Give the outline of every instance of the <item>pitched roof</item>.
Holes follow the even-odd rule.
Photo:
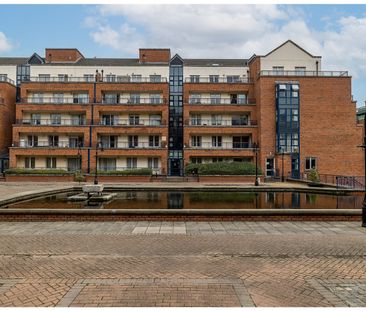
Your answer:
[[[293,41],[289,39],[290,40],[285,41],[285,42],[274,49],[270,51],[270,52],[263,56],[261,57],[266,57],[282,47],[283,46],[287,44],[288,43],[290,43],[294,45],[301,50],[307,54],[311,57],[315,58],[316,57],[322,57],[320,56],[315,56],[311,54],[300,46]]]

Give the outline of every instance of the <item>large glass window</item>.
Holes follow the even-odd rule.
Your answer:
[[[219,75],[210,75],[209,78],[209,82],[212,83],[218,83],[219,81]]]
[[[106,171],[115,171],[116,169],[116,158],[99,158],[99,170]]]
[[[214,105],[222,103],[221,102],[221,94],[210,94],[211,104],[215,104]]]
[[[233,144],[233,148],[249,148],[249,136],[233,136],[232,139]]]
[[[57,167],[57,159],[54,157],[47,157],[46,160],[46,168],[51,169],[56,169]]]
[[[202,137],[200,136],[192,136],[191,139],[191,146],[194,147],[201,147],[202,145]]]
[[[201,102],[201,95],[199,94],[190,94],[189,99],[189,103],[192,104],[200,104]]]
[[[25,168],[30,168],[34,169],[35,167],[35,157],[25,157]]]
[[[198,75],[190,75],[190,82],[193,83],[199,83],[200,81],[200,76]]]
[[[138,136],[136,135],[130,135],[129,134],[128,139],[129,148],[134,148],[138,147]]]
[[[50,115],[51,117],[51,125],[61,125],[61,114],[52,114]]]
[[[222,147],[222,136],[212,136],[212,147]]]
[[[138,115],[129,115],[129,125],[140,125],[140,116]]]
[[[127,168],[129,169],[133,169],[137,168],[137,158],[135,157],[128,157],[127,160]]]

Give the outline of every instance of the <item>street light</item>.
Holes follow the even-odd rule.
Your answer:
[[[285,152],[284,147],[280,147],[281,154],[282,158],[282,168],[281,177],[281,181],[284,182],[284,154]]]
[[[95,156],[96,162],[95,169],[94,184],[97,185],[98,183],[98,150],[103,151],[104,151],[103,146],[101,142],[98,142],[96,145],[95,152],[96,150]]]
[[[259,144],[257,143],[253,143],[253,150],[255,153],[255,171],[256,175],[255,180],[255,186],[259,186],[258,177],[258,154]]]
[[[363,115],[364,117],[364,140],[363,145],[359,146],[360,147],[364,149],[364,175],[365,180],[364,181],[365,191],[363,203],[362,212],[362,227],[366,227],[366,105],[365,106],[365,111]],[[366,104],[366,102],[364,103]]]

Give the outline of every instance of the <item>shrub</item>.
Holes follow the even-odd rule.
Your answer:
[[[84,182],[86,180],[84,176],[81,171],[76,171],[74,175],[74,179],[75,181],[81,183],[79,182]]]
[[[255,164],[248,162],[215,162],[217,163],[195,164],[192,163],[187,165],[185,169],[185,173],[187,174],[191,173],[193,169],[198,169],[198,174],[201,175],[255,175]],[[260,175],[262,170],[258,166],[258,175]]]
[[[148,168],[141,168],[139,169],[133,169],[118,171],[119,170],[112,171],[108,171],[98,170],[98,174],[101,175],[114,175],[131,176],[135,175],[140,176],[150,176],[152,173],[152,169]]]
[[[60,169],[35,169],[15,168],[10,168],[12,169],[7,169],[5,172],[5,174],[12,175],[70,175],[74,173],[70,172]]]
[[[318,170],[313,169],[309,171],[308,176],[308,180],[312,182],[319,182],[320,180],[319,175],[317,171]]]

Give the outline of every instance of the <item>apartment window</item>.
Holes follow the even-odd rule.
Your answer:
[[[200,104],[201,102],[201,95],[199,94],[191,94],[189,97],[189,103],[192,104]]]
[[[149,147],[160,147],[160,139],[158,135],[150,135],[149,138]]]
[[[112,93],[107,94],[109,93],[105,94],[104,93],[104,98],[103,102],[107,104],[115,104],[119,102],[119,98],[118,94]]]
[[[316,158],[314,157],[309,157],[305,159],[305,170],[317,169],[316,168]]]
[[[4,81],[2,82],[7,81],[7,74],[0,74],[0,81]]]
[[[55,135],[49,135],[48,138],[48,146],[51,147],[58,147],[59,145],[59,136]]]
[[[247,98],[246,94],[238,94],[237,99],[237,103],[240,104],[246,104],[247,102]]]
[[[116,169],[116,158],[99,158],[99,170],[106,171],[115,171]]]
[[[218,83],[219,81],[219,75],[210,75],[209,78],[209,82],[212,83]]]
[[[79,93],[81,94],[73,94],[73,103],[88,103],[88,94],[84,93]]]
[[[137,158],[135,157],[128,157],[127,160],[127,168],[129,169],[133,169],[137,168]]]
[[[102,123],[102,125],[106,125],[110,126],[115,125],[115,115],[102,115],[101,125]]]
[[[159,115],[150,115],[149,118],[149,125],[152,126],[160,126],[161,124],[161,116]]]
[[[102,147],[105,148],[117,148],[118,142],[118,136],[110,135],[106,135],[108,136],[101,136],[101,139],[100,139]]]
[[[211,104],[220,104],[221,100],[221,94],[210,94],[210,98]]]
[[[240,82],[240,76],[238,75],[228,75],[227,78],[227,82],[230,83],[236,83]]]
[[[51,119],[51,125],[61,125],[61,114],[52,114],[50,115]]]
[[[148,168],[153,169],[158,169],[159,167],[159,158],[155,157],[151,158],[150,156],[148,159]]]
[[[191,139],[191,143],[192,147],[201,147],[202,143],[202,137],[200,136],[192,136]]]
[[[53,103],[59,104],[64,102],[64,94],[62,93],[54,93],[53,96]]]
[[[106,82],[116,82],[116,75],[111,74],[107,74],[106,77]]]
[[[34,93],[32,97],[32,103],[43,103],[43,93]]]
[[[39,114],[31,114],[31,124],[34,125],[40,125],[41,123],[41,115]]]
[[[129,115],[129,125],[139,125],[140,123],[140,116],[138,115]]]
[[[128,144],[129,148],[134,148],[138,147],[138,136],[136,135],[132,135],[128,136]]]
[[[202,162],[202,158],[198,157],[191,157],[190,160],[191,163],[196,164],[201,164]]]
[[[94,82],[95,77],[94,76],[93,74],[84,74],[83,77],[85,82]]]
[[[54,169],[57,168],[57,159],[54,157],[47,157],[46,160],[46,168],[50,169]]]
[[[37,147],[38,145],[38,136],[30,135],[28,135],[27,138],[27,146],[30,147]]]
[[[221,126],[222,124],[222,116],[220,115],[212,115],[211,118],[211,125],[214,126]]]
[[[35,157],[25,157],[25,168],[30,168],[34,169],[35,167]]]
[[[212,147],[222,147],[222,136],[212,136]]]
[[[84,115],[71,115],[71,125],[85,125],[85,120]]]
[[[71,148],[75,148],[82,147],[83,145],[83,138],[81,137],[77,137],[78,136],[74,137],[69,137],[69,147]]]
[[[50,80],[50,74],[39,74],[39,81],[42,82],[49,82]]]
[[[191,125],[198,126],[202,125],[201,124],[201,115],[199,114],[194,114],[196,115],[192,115],[191,118]]]
[[[68,80],[68,75],[66,74],[58,74],[58,81],[61,82],[67,82]]]
[[[249,146],[249,136],[233,136],[232,141],[233,139],[233,148],[248,148]]]
[[[161,75],[150,75],[150,82],[154,83],[158,83],[162,82],[162,80]]]
[[[283,75],[284,73],[284,67],[282,66],[273,66],[272,69],[273,69],[273,73],[276,75]]]
[[[295,67],[295,74],[297,75],[301,75],[301,76],[305,75],[306,69],[306,67]]]
[[[212,160],[213,163],[222,162],[223,162],[223,158],[221,157],[213,157]]]
[[[130,94],[130,100],[131,104],[140,104],[140,94]]]
[[[142,82],[142,75],[137,75],[133,74],[131,77],[131,82]]]
[[[150,94],[150,103],[153,104],[160,104],[162,103],[162,99],[160,94]]]
[[[235,126],[248,125],[248,116],[246,115],[233,115],[232,118],[232,125]]]
[[[200,76],[198,75],[190,75],[190,82],[193,83],[199,83],[200,81]]]

